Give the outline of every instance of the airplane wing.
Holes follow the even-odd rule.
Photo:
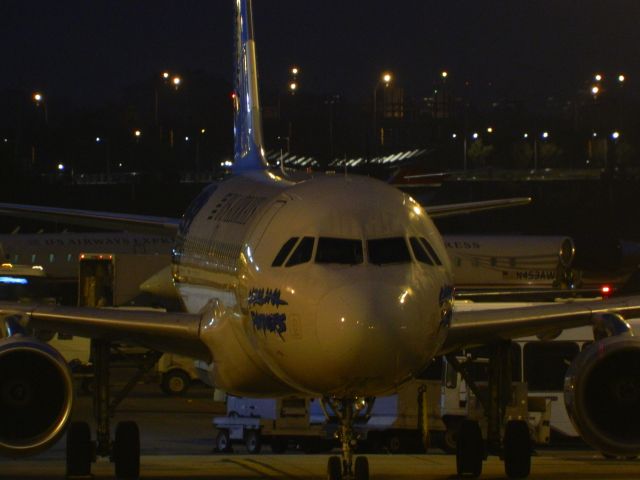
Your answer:
[[[180,220],[176,218],[106,212],[41,206],[6,203],[0,203],[0,213],[9,216],[39,220],[54,221],[76,225],[86,226],[151,234],[166,235],[174,235],[177,230]]]
[[[86,210],[8,203],[0,203],[0,214],[8,216],[65,223],[76,225],[115,230],[122,230],[141,233],[161,235],[175,235],[181,219],[176,218]],[[428,214],[433,218],[437,218],[517,206],[529,204],[533,200],[529,197],[518,197],[514,198],[431,206],[424,207]]]
[[[516,197],[516,198],[482,201],[430,206],[424,207],[431,218],[441,218],[445,217],[478,212],[524,205],[531,203],[531,197]]]
[[[583,301],[512,308],[454,312],[446,341],[440,354],[448,353],[463,348],[493,343],[499,340],[505,340],[534,335],[542,336],[557,334],[563,329],[586,325],[594,322],[599,314],[617,314],[625,318],[635,318],[640,316],[640,295],[604,300]]]
[[[211,354],[200,338],[200,326],[212,313],[206,310],[201,314],[175,313],[103,308],[69,307],[50,305],[30,305],[5,302],[0,302],[0,318],[7,322],[10,330],[24,331],[35,330],[65,333],[90,338],[130,342],[160,351],[180,354],[210,362]]]

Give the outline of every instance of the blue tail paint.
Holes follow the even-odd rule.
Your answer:
[[[234,158],[233,173],[240,173],[253,170],[263,170],[268,167],[265,157],[263,141],[260,107],[258,91],[256,53],[253,30],[252,9],[251,0],[236,0],[236,53],[235,90],[233,94],[234,110]]]

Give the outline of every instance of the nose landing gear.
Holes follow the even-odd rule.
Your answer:
[[[373,405],[373,399],[352,398],[339,399],[329,398],[323,399],[323,409],[327,415],[326,403],[330,406],[340,423],[340,428],[338,434],[340,440],[342,453],[341,457],[335,456],[331,456],[328,461],[327,468],[327,476],[328,480],[340,480],[344,479],[365,480],[369,480],[369,466],[367,457],[363,456],[356,457],[354,463],[354,451],[357,444],[357,438],[353,428],[354,416],[359,411],[366,408],[365,416],[369,414]]]

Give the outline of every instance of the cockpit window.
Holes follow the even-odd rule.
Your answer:
[[[410,262],[411,260],[408,248],[405,239],[402,237],[393,237],[387,238],[369,240],[367,241],[369,260],[370,263],[378,265],[397,263],[403,263]]]
[[[363,250],[361,240],[353,239],[345,239],[325,237],[320,237],[319,240],[315,260],[316,263],[331,263],[355,265],[363,262]]]
[[[273,261],[272,264],[273,267],[278,267],[282,265],[289,254],[298,240],[298,237],[292,237],[283,245]]]
[[[313,253],[314,239],[313,237],[303,237],[287,262],[285,266],[290,267],[296,265],[305,263],[311,260],[312,254]]]
[[[434,261],[428,254],[423,245],[416,237],[411,237],[410,240],[411,247],[413,251],[415,257],[419,262],[424,263],[430,265],[434,265]]]
[[[420,237],[421,241],[424,246],[431,257],[433,258],[437,265],[442,265],[442,262],[436,253],[435,249],[434,249],[428,241],[423,237]]]

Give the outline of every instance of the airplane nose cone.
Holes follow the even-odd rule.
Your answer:
[[[372,282],[362,285],[341,287],[329,293],[320,301],[317,317],[317,334],[322,354],[325,390],[337,395],[363,391],[370,393],[378,388],[381,394],[391,386],[401,382],[424,365],[432,354],[428,350],[429,336],[435,334],[425,313],[424,305],[420,305],[416,292],[393,285]]]

